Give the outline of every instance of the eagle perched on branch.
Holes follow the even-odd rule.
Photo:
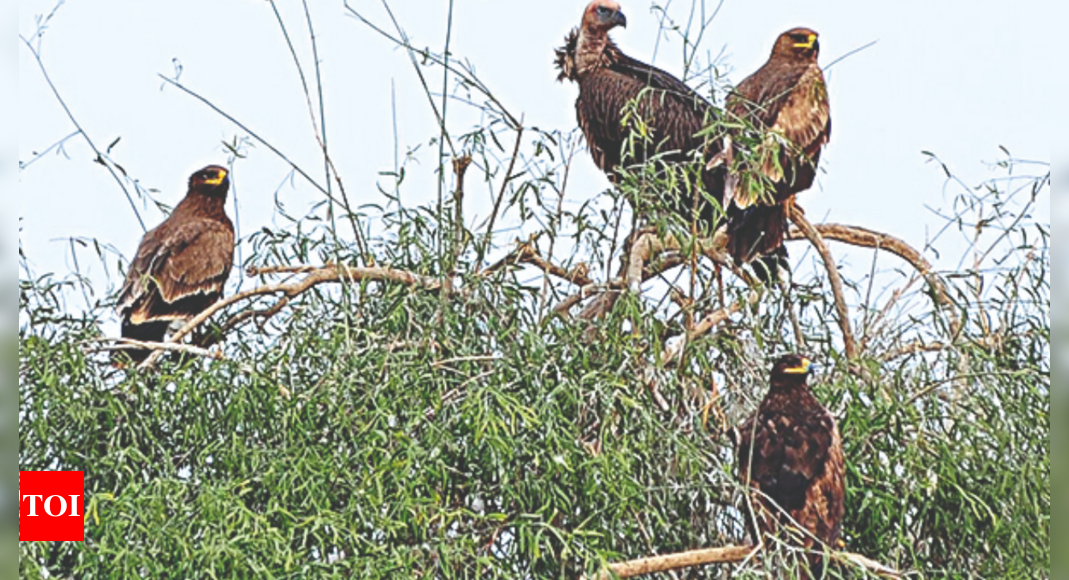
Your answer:
[[[822,543],[834,546],[839,538],[844,502],[844,464],[841,438],[834,418],[814,396],[806,382],[812,365],[808,358],[792,354],[778,358],[773,367],[769,390],[755,413],[733,434],[736,444],[738,476],[743,485],[753,489],[754,519],[758,527],[750,530],[756,545],[763,534],[775,534],[780,527],[802,529],[795,544],[819,552]],[[823,563],[821,554],[812,553],[807,556],[810,573],[818,577]]]
[[[172,321],[193,317],[220,299],[232,266],[234,249],[234,228],[224,209],[230,182],[226,168],[212,165],[195,172],[189,179],[187,194],[163,223],[145,234],[131,263],[118,300],[117,310],[122,319],[121,333],[123,337],[143,341],[162,341]],[[146,349],[125,351],[133,362],[140,362],[150,354]]]
[[[818,33],[807,28],[794,28],[783,33],[778,37],[768,61],[757,71],[742,81],[728,98],[727,109],[731,116],[761,134],[751,146],[750,163],[744,163],[734,186],[729,185],[729,250],[737,263],[742,264],[761,256],[779,259],[762,260],[774,275],[777,262],[787,255],[783,242],[787,224],[787,209],[794,201],[794,195],[809,188],[814,180],[822,147],[828,142],[832,130],[827,90],[823,74],[817,62],[819,54]],[[739,147],[744,138],[736,138],[734,145]]]
[[[580,27],[566,35],[565,46],[556,50],[556,65],[559,70],[558,81],[568,80],[578,84],[579,95],[575,105],[578,122],[595,163],[615,184],[620,179],[617,170],[628,165],[639,165],[656,155],[667,163],[693,162],[696,150],[705,158],[717,153],[720,141],[696,135],[719,116],[721,112],[687,85],[669,73],[625,55],[609,37],[607,32],[618,26],[626,27],[627,21],[618,3],[612,0],[593,0],[584,11]],[[722,169],[702,169],[701,181],[704,191],[700,197],[682,194],[671,201],[673,208],[687,220],[694,216],[696,207],[701,226],[711,231],[717,224],[723,194],[724,174]],[[648,141],[634,139],[626,118],[628,110],[636,112],[648,131]],[[712,205],[705,196],[709,196],[717,202]],[[625,157],[624,150],[634,152]]]

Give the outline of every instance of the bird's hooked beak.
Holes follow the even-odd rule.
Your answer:
[[[797,374],[804,375],[809,373],[813,364],[810,359],[806,357],[803,357],[800,364],[795,367],[788,367],[782,371],[786,374]]]
[[[807,40],[805,42],[795,43],[793,46],[797,48],[812,49],[818,37],[817,34],[812,33],[807,36]]]
[[[227,171],[220,169],[215,172],[216,173],[215,177],[205,180],[204,183],[208,185],[215,186],[219,185],[225,180],[227,176]]]
[[[626,29],[627,23],[626,17],[621,10],[616,10],[613,14],[611,18],[611,23],[622,27]]]

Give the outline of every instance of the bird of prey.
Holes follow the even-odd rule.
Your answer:
[[[794,529],[792,543],[814,551],[807,554],[808,572],[818,578],[823,565],[822,544],[834,546],[839,538],[844,503],[844,464],[841,438],[834,418],[816,398],[807,383],[811,365],[810,359],[794,354],[781,356],[773,365],[769,390],[752,417],[734,432],[739,480],[752,491],[753,519],[748,521],[754,542],[758,543],[762,534],[776,534],[779,529]]]
[[[189,179],[187,195],[162,223],[145,234],[131,263],[118,299],[117,310],[122,320],[121,332],[123,337],[143,341],[162,341],[171,323],[193,317],[220,299],[233,262],[234,244],[234,228],[224,209],[230,182],[226,168],[212,165],[195,172]],[[134,363],[144,360],[150,352],[146,350],[130,350],[125,352]]]
[[[556,50],[556,65],[559,70],[558,81],[568,80],[577,83],[579,90],[576,106],[577,119],[595,163],[616,184],[619,180],[618,169],[643,163],[655,156],[666,163],[681,163],[708,158],[719,150],[721,140],[697,135],[720,115],[720,111],[687,85],[669,73],[624,54],[607,33],[617,26],[626,27],[627,21],[618,3],[612,0],[594,0],[584,10],[581,25],[566,36],[564,46]],[[668,207],[689,220],[695,216],[703,232],[712,232],[720,220],[724,177],[723,168],[709,169],[702,167],[700,178],[693,181],[702,187],[669,194]],[[638,139],[633,125],[636,116],[645,126]]]
[[[760,69],[741,82],[727,100],[728,116],[746,127],[734,137],[734,148],[746,147],[751,151],[747,161],[734,168],[738,183],[729,183],[728,249],[737,263],[745,263],[759,257],[772,258],[764,261],[770,278],[786,255],[783,240],[787,225],[787,212],[796,194],[809,188],[813,184],[822,147],[828,142],[832,130],[828,96],[823,73],[818,64],[819,49],[818,34],[807,28],[794,28],[779,35],[768,61]]]

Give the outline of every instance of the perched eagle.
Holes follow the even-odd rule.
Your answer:
[[[757,71],[739,84],[728,98],[727,107],[729,115],[763,134],[751,147],[750,166],[738,172],[738,182],[732,187],[728,221],[729,249],[737,263],[743,264],[763,255],[772,259],[762,261],[772,275],[777,265],[787,253],[782,243],[787,226],[787,207],[794,202],[794,195],[809,188],[814,180],[821,150],[830,138],[831,124],[828,96],[823,74],[817,62],[819,53],[818,33],[806,28],[796,28],[779,35],[767,62]],[[739,136],[734,143],[737,148],[746,138]]]
[[[752,494],[757,530],[751,529],[754,542],[759,542],[761,534],[774,534],[779,526],[802,529],[793,543],[820,552],[822,543],[834,546],[839,538],[844,502],[844,469],[842,444],[835,420],[814,396],[806,381],[811,368],[809,359],[793,354],[780,357],[773,366],[769,390],[755,414],[735,432],[738,473],[741,482],[759,492]],[[818,577],[823,557],[816,552],[808,556],[810,573]]]
[[[222,167],[212,165],[197,171],[190,177],[186,196],[160,225],[145,234],[132,261],[119,297],[117,310],[122,319],[122,337],[145,341],[162,341],[171,322],[191,318],[219,300],[232,266],[234,247],[234,228],[224,209],[229,186],[228,171]],[[148,350],[131,350],[126,352],[135,363],[148,357]]]
[[[656,154],[667,163],[682,163],[693,160],[697,150],[704,159],[717,152],[721,140],[695,136],[721,113],[696,92],[671,74],[625,55],[609,37],[608,32],[616,26],[626,26],[626,18],[614,0],[593,0],[585,9],[580,27],[566,35],[565,46],[556,50],[556,65],[559,70],[558,81],[569,80],[579,85],[579,95],[576,102],[577,119],[595,163],[615,184],[619,178],[617,170],[622,167],[641,164]],[[712,231],[721,212],[716,206],[722,204],[724,173],[722,169],[704,169],[701,176],[703,191],[677,193],[669,206],[689,220],[697,207],[699,220],[706,231]],[[648,128],[650,140],[636,139],[625,119],[633,102],[635,111]],[[709,196],[717,203],[709,203]]]

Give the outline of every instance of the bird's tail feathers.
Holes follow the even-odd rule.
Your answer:
[[[785,209],[783,203],[773,205],[754,205],[738,212],[728,220],[728,249],[736,263],[741,265],[756,260],[761,263],[753,265],[758,277],[765,281],[774,278],[780,266],[785,265],[786,251],[783,245],[787,227]]]
[[[155,320],[139,324],[132,324],[127,321],[122,322],[121,334],[125,338],[139,341],[152,342],[162,342],[172,321],[168,320]],[[136,364],[141,362],[147,358],[151,351],[144,349],[115,351],[111,357],[113,364],[122,364],[129,362]]]

